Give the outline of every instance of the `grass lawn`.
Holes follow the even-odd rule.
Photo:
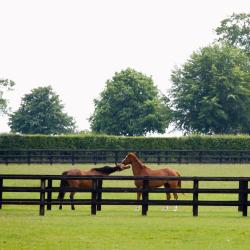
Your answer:
[[[90,206],[76,206],[76,211],[71,211],[69,206],[65,206],[61,212],[57,207],[52,207],[52,211],[46,211],[44,217],[39,216],[39,206],[4,206],[0,211],[0,249],[98,249],[127,249],[186,249],[219,250],[224,248],[231,249],[250,249],[250,217],[244,217],[238,212],[236,207],[199,207],[199,217],[192,217],[192,207],[179,207],[178,212],[173,212],[171,207],[169,212],[162,211],[162,207],[157,206],[149,207],[148,216],[141,216],[140,212],[135,212],[133,206],[103,206],[102,211],[95,216],[90,216]],[[185,165],[170,165],[179,170],[183,176],[250,176],[250,165],[233,164],[229,165],[195,165],[191,164]],[[8,165],[10,166],[0,165],[0,174],[59,174],[64,170],[73,167],[68,165]],[[217,187],[222,185],[226,187],[236,187],[235,183],[226,182],[222,183],[207,182],[200,185],[206,187]],[[132,182],[110,182],[103,185],[110,186],[133,186]],[[38,194],[15,193],[17,194],[5,194],[4,197],[33,197]],[[7,181],[4,185],[27,185],[28,181]],[[135,194],[104,194],[110,198],[118,196],[134,198]],[[204,194],[201,199],[216,199],[218,195]],[[153,194],[154,198],[165,199],[164,194]],[[224,198],[237,199],[235,194],[227,194]],[[184,196],[180,194],[179,199],[189,199],[189,193]],[[89,165],[79,165],[74,167],[89,168],[94,167]],[[183,182],[183,187],[191,187],[191,182]],[[119,174],[131,175],[131,169]],[[164,165],[150,165],[154,168],[160,168]],[[87,197],[87,194],[77,194],[77,197]],[[37,186],[38,182],[33,181],[32,185]],[[220,199],[225,195],[219,195]]]

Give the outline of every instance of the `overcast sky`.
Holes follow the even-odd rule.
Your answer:
[[[108,79],[111,79],[114,73],[130,67],[152,77],[159,89],[165,94],[171,86],[170,75],[175,65],[179,66],[185,62],[193,52],[212,43],[216,37],[214,29],[220,25],[220,21],[230,16],[234,13],[250,12],[250,0],[244,0],[105,0],[40,0],[0,0],[0,30],[1,34],[0,45],[0,78],[8,78],[16,82],[15,90],[8,95],[10,106],[14,112],[19,106],[22,97],[36,87],[51,85],[53,89],[59,96],[65,107],[64,111],[75,118],[79,130],[89,129],[88,117],[94,112],[93,99],[98,97]],[[0,132],[8,132],[7,117],[0,117]]]

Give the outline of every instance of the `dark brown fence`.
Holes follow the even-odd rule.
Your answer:
[[[64,205],[91,205],[91,214],[95,215],[97,211],[101,211],[101,206],[106,205],[142,205],[142,215],[146,215],[148,210],[149,206],[170,205],[191,206],[193,207],[193,216],[198,216],[198,210],[200,206],[231,206],[238,207],[238,211],[241,211],[243,216],[247,216],[249,203],[248,198],[249,191],[248,182],[250,181],[250,177],[150,177],[114,176],[103,177],[97,176],[76,176],[42,175],[0,175],[0,208],[4,205],[35,205],[39,206],[39,214],[44,216],[46,206],[49,211],[52,206],[59,205],[60,201],[56,199],[52,199],[52,193],[62,191],[67,192],[71,191],[80,192],[86,192],[91,193],[91,199],[77,199],[72,202],[69,200],[65,200],[61,203]],[[169,188],[157,188],[153,189],[149,188],[149,180],[182,180],[185,187],[185,182],[192,182],[192,188],[173,189]],[[80,188],[73,188],[65,187],[61,188],[52,185],[54,181],[62,180],[63,179],[92,179],[92,188],[88,189]],[[149,193],[167,193],[165,192],[188,193],[192,193],[192,199],[186,200],[153,200],[149,198]],[[143,180],[143,188],[119,187],[103,187],[102,183],[108,181],[115,181],[113,180],[126,181]],[[102,199],[102,193],[136,193],[138,192],[142,192],[142,200],[139,201],[135,199]],[[222,200],[200,200],[199,195],[204,193],[213,194],[236,194],[238,198],[235,200],[225,200],[225,196]],[[220,183],[221,182],[237,182],[237,188],[200,188],[200,183],[205,181]],[[35,188],[33,184],[25,187],[13,186],[8,185],[9,180],[38,180],[41,184]],[[25,193],[40,193],[40,199],[26,198],[5,198],[6,193],[14,193],[18,192]]]
[[[11,163],[23,163],[27,164],[40,163],[52,164],[57,163],[68,163],[72,164],[81,163],[106,163],[119,162],[124,158],[127,153],[132,151],[137,153],[140,158],[145,162],[150,163],[226,163],[250,163],[250,150],[239,151],[235,150],[208,151],[198,150],[165,150],[167,151],[159,150],[114,150],[0,150],[0,163],[10,164]]]

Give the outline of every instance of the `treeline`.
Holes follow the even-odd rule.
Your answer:
[[[153,78],[130,68],[115,73],[113,77],[105,82],[105,87],[98,97],[94,99],[94,112],[89,117],[90,127],[92,132],[111,135],[140,136],[156,133],[164,134],[170,125],[186,134],[250,134],[250,13],[234,14],[230,17],[221,21],[220,26],[215,29],[217,37],[213,43],[192,53],[186,62],[171,71],[171,87],[167,93],[161,93],[155,84]],[[22,102],[18,110],[9,115],[9,126],[12,133],[57,135],[78,133],[73,117],[67,115],[63,110],[63,106],[57,94],[53,91],[52,86],[35,88],[22,98]],[[5,80],[0,81],[0,87],[12,89],[14,85],[13,81]],[[0,111],[7,113],[7,101],[0,96]]]
[[[250,136],[246,135],[240,135],[236,136],[228,135],[202,136],[197,136],[169,137],[170,138],[162,137],[127,137],[121,136],[95,135],[75,135],[57,136],[35,135],[22,135],[4,134],[0,136],[0,150],[50,149],[84,150],[100,149],[107,150],[187,150],[250,150]]]

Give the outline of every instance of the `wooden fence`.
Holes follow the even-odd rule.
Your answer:
[[[91,193],[91,199],[76,199],[73,203],[75,205],[91,205],[91,214],[95,215],[97,211],[101,211],[101,206],[106,205],[142,205],[142,215],[147,215],[147,213],[149,206],[169,205],[192,206],[193,208],[193,216],[198,216],[198,210],[199,206],[231,206],[238,207],[238,211],[241,211],[243,216],[247,216],[249,203],[248,198],[249,191],[248,182],[250,181],[250,177],[150,177],[114,176],[103,177],[97,176],[72,176],[50,175],[0,175],[0,210],[3,205],[35,205],[39,206],[39,215],[45,215],[45,208],[50,211],[52,206],[59,205],[60,203],[58,199],[52,199],[52,193],[62,191],[67,192],[71,191],[80,192],[86,192]],[[185,182],[192,182],[192,188],[173,189],[169,188],[149,188],[149,180],[182,180],[185,187]],[[92,188],[88,189],[80,188],[73,188],[65,187],[61,188],[52,184],[56,181],[63,179],[73,179],[92,180]],[[149,198],[149,193],[165,193],[165,192],[188,193],[192,193],[192,199],[186,200],[154,200]],[[103,182],[110,181],[126,181],[143,180],[143,188],[121,187],[103,187]],[[136,193],[138,192],[142,192],[142,200],[138,201],[136,199],[136,194],[134,199],[104,199],[102,196],[103,193]],[[213,194],[236,194],[238,199],[232,200],[225,200],[225,196],[222,200],[203,200],[199,199],[199,195],[204,193]],[[237,183],[237,188],[200,188],[200,183],[204,182],[204,181],[220,183],[218,182],[232,182]],[[26,193],[40,193],[40,199],[26,198],[8,198],[7,193],[11,193],[19,192]],[[33,183],[30,183],[29,186],[8,186],[9,180],[31,180]],[[63,200],[62,205],[68,205],[72,204],[71,200]],[[39,181],[40,185],[34,188],[34,179],[35,180]]]
[[[63,150],[0,150],[0,163],[8,164],[13,163],[23,163],[30,164],[37,163],[39,164],[44,163],[48,164],[61,163],[68,163],[72,164],[83,163],[105,163],[120,162],[128,152],[136,152],[142,161],[149,163],[194,163],[250,163],[250,150],[223,150],[217,151],[211,150],[207,151],[201,150],[133,150]]]

